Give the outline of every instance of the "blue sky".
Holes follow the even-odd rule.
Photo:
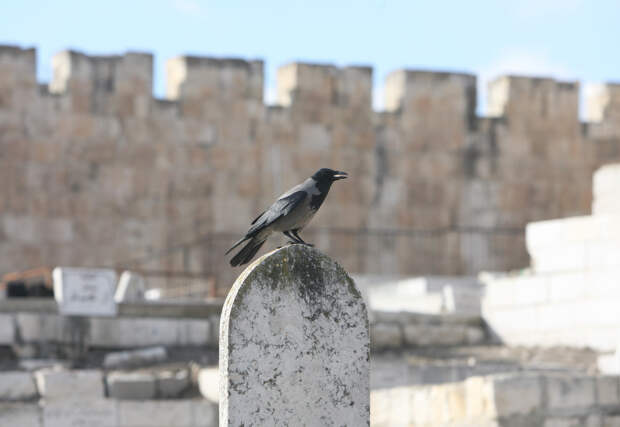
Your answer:
[[[578,79],[583,82],[620,81],[620,0],[577,0],[469,1],[395,1],[389,0],[327,1],[268,1],[256,2],[229,0],[109,0],[101,2],[58,0],[52,1],[0,0],[0,43],[38,47],[38,74],[41,81],[49,80],[51,72],[51,56],[58,51],[71,47],[92,54],[117,54],[131,49],[155,53],[155,95],[164,96],[165,60],[180,54],[261,58],[266,62],[266,98],[272,99],[277,67],[288,62],[299,60],[340,65],[362,64],[374,66],[375,106],[380,109],[383,83],[386,73],[399,68],[417,68],[473,72],[479,75],[479,96],[485,97],[486,81],[503,73],[548,75],[563,79]]]

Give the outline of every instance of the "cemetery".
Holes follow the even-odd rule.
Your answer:
[[[486,115],[477,113],[475,74],[402,69],[389,73],[384,86],[385,111],[372,110],[372,68],[294,62],[277,71],[277,105],[264,104],[264,63],[260,60],[179,56],[167,61],[166,99],[153,97],[153,55],[139,51],[101,57],[68,50],[54,55],[50,82],[37,82],[35,49],[2,45],[0,55],[0,426],[69,427],[170,427],[281,425],[504,427],[617,427],[620,419],[620,163],[620,85],[606,82],[585,99],[586,121],[580,120],[579,82],[540,77],[501,76],[490,84]],[[308,236],[317,249],[301,245],[273,246],[245,269],[232,269],[222,256],[238,233],[273,196],[324,164],[348,171],[358,184],[333,193]],[[256,159],[240,171],[239,158]]]
[[[479,277],[390,277],[349,275],[338,263],[314,248],[291,244],[258,258],[238,278],[225,301],[195,302],[147,301],[143,296],[142,281],[125,272],[118,286],[115,271],[59,268],[53,270],[54,298],[7,298],[0,301],[0,425],[141,427],[145,426],[290,425],[453,426],[583,426],[610,427],[620,425],[620,358],[615,352],[618,334],[616,287],[613,280],[619,246],[612,234],[620,224],[616,201],[620,195],[620,164],[603,167],[594,176],[594,215],[528,225],[527,243],[533,259],[532,268],[512,273],[481,273]],[[576,251],[595,254],[582,263],[566,264],[566,256],[552,260],[555,244],[568,254]],[[575,316],[575,302],[598,311],[588,316]]]

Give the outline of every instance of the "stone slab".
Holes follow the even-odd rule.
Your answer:
[[[352,280],[339,265],[316,249],[300,245],[290,245],[272,252],[258,259],[239,276],[225,301],[220,332],[220,426],[257,425],[269,425],[275,419],[283,425],[369,425],[369,339],[367,313],[362,297]]]
[[[159,346],[160,347],[155,347],[119,352],[115,352],[107,353],[104,358],[103,364],[104,368],[113,369],[142,366],[165,361],[167,358],[167,352],[165,347]]]
[[[34,373],[39,394],[47,400],[73,400],[100,399],[104,397],[104,392],[102,372],[97,370],[65,370],[45,369]]]

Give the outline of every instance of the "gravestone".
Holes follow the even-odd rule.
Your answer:
[[[317,250],[303,245],[290,245],[272,252],[258,259],[239,276],[228,295],[222,312],[220,332],[220,426],[268,426],[275,425],[304,426],[358,426],[369,425],[369,339],[367,311],[361,295],[353,281],[337,263]]]
[[[108,269],[97,269],[75,268],[58,267],[53,270],[54,296],[58,304],[59,311],[62,315],[73,316],[115,316],[117,312],[117,306],[114,300],[114,294],[116,287],[116,274],[114,270]]]
[[[144,300],[144,296],[146,289],[145,279],[139,274],[129,271],[124,271],[121,275],[114,297],[114,299],[117,303],[126,302],[135,302]]]

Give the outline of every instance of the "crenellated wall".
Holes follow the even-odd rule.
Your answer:
[[[453,274],[527,266],[528,262],[521,230],[530,221],[589,213],[591,172],[601,164],[620,160],[620,92],[618,84],[602,85],[586,104],[591,123],[580,123],[578,116],[579,83],[559,82],[548,78],[502,77],[491,83],[489,93],[489,117],[476,117],[476,77],[468,74],[399,70],[386,77],[386,111],[377,113],[371,109],[372,68],[292,63],[279,68],[277,79],[277,108],[263,105],[263,61],[178,56],[167,63],[166,101],[152,98],[153,56],[145,53],[127,53],[121,56],[97,57],[67,50],[53,57],[53,76],[49,85],[37,85],[35,50],[6,46],[0,48],[0,273],[42,265],[111,266],[142,257],[150,258],[141,268],[201,271],[216,274],[223,290],[234,275],[222,253],[275,196],[324,165],[348,171],[352,178],[336,185],[306,236],[353,272],[417,274]],[[152,256],[157,250],[182,244],[207,234],[213,236],[167,256]]]

